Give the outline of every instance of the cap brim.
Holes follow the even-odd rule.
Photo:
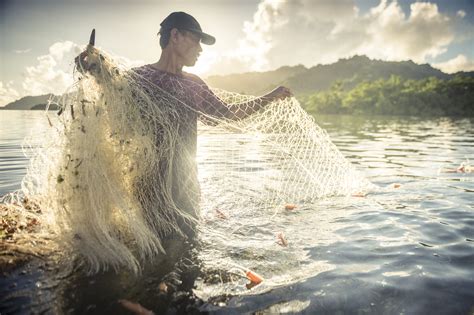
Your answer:
[[[216,41],[215,37],[214,37],[210,35],[205,33],[201,33],[201,42],[204,44],[209,45],[213,45]]]
[[[200,37],[200,42],[207,45],[213,45],[216,41],[215,37],[212,36],[199,30],[190,28],[183,28],[181,29],[189,31]]]

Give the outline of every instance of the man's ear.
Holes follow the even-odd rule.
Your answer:
[[[172,43],[176,43],[178,41],[179,31],[177,28],[173,28],[172,30],[171,28],[170,35],[170,40],[174,42]]]

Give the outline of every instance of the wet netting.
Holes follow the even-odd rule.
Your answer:
[[[22,194],[40,208],[44,227],[56,235],[58,242],[66,242],[80,253],[92,273],[109,267],[126,268],[138,273],[143,262],[163,253],[162,239],[176,236],[191,237],[202,223],[201,209],[214,209],[218,200],[220,209],[245,208],[271,220],[277,208],[289,203],[312,202],[328,196],[347,195],[368,189],[371,185],[344,157],[327,135],[303,109],[295,98],[274,99],[244,95],[210,88],[199,78],[190,74],[176,75],[158,70],[149,65],[128,70],[102,51],[88,46],[88,71],[75,71],[75,85],[58,102],[62,108],[57,119],[50,119],[52,133],[37,146],[26,149],[32,161],[22,185]]]

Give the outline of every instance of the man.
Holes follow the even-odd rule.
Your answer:
[[[242,119],[256,112],[273,101],[291,96],[289,89],[280,87],[265,95],[249,102],[241,104],[227,105],[212,92],[202,79],[197,76],[183,71],[183,66],[193,67],[202,51],[201,44],[211,45],[215,43],[215,38],[203,32],[197,20],[189,14],[182,12],[173,12],[162,21],[159,33],[162,52],[158,62],[133,69],[135,72],[146,78],[187,105],[181,109],[179,126],[179,141],[176,147],[173,175],[173,199],[177,206],[196,217],[199,197],[199,189],[197,175],[197,167],[195,162],[197,134],[197,120],[201,119],[206,123],[212,123],[206,116],[211,118],[237,120]],[[192,235],[193,227],[182,223],[181,227],[188,236]]]
[[[196,154],[197,130],[197,122],[199,118],[206,124],[215,124],[214,120],[240,120],[258,111],[273,101],[291,96],[291,92],[286,88],[281,86],[263,96],[246,103],[229,105],[220,100],[210,89],[203,80],[197,76],[183,71],[184,66],[190,67],[194,66],[202,50],[201,44],[211,45],[215,43],[215,38],[203,32],[200,25],[195,18],[185,12],[173,12],[162,21],[159,33],[162,52],[158,62],[131,69],[146,82],[148,93],[165,93],[177,100],[176,104],[178,116],[174,123],[178,134],[175,147],[170,150],[170,163],[166,162],[160,172],[172,174],[170,184],[173,206],[196,219],[198,215],[197,211],[200,193],[197,175]],[[194,223],[177,216],[181,231],[189,237],[193,237]]]

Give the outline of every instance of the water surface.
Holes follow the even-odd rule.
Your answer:
[[[194,285],[194,293],[208,303],[199,306],[199,310],[220,314],[255,312],[270,313],[285,312],[329,314],[339,313],[404,314],[468,314],[474,311],[474,173],[441,173],[442,168],[457,168],[462,161],[474,161],[474,120],[467,119],[437,118],[316,116],[317,123],[327,130],[336,145],[364,176],[379,187],[365,197],[333,197],[314,202],[299,202],[296,211],[286,211],[282,205],[252,204],[251,200],[234,200],[231,205],[222,203],[230,197],[222,195],[240,187],[224,188],[219,192],[209,184],[212,164],[205,163],[205,157],[199,156],[203,195],[212,201],[203,204],[204,222],[200,236],[202,244],[197,254],[188,257],[199,261],[199,272],[182,279],[191,279],[190,283],[175,285],[191,289]],[[53,267],[39,264],[26,271],[18,270],[0,281],[0,312],[15,313],[34,311],[99,314],[122,311],[116,304],[117,298],[128,298],[160,313],[169,308],[168,304],[160,302],[158,285],[171,266],[164,262],[139,278],[124,274],[109,273],[88,278],[77,271],[63,270],[52,275]],[[48,123],[41,112],[15,111],[0,111],[0,195],[18,189],[28,162],[21,150],[22,139],[30,133],[48,129]],[[262,284],[249,290],[244,277],[239,277],[239,267],[249,268],[266,278]],[[257,159],[243,160],[232,166],[237,170],[249,173],[263,171],[266,161]],[[285,234],[289,245],[285,248],[276,243],[279,231]],[[227,217],[222,218],[215,215],[216,208],[221,209]],[[205,146],[206,141],[201,141],[201,152],[215,148]],[[401,183],[401,188],[392,188],[392,183]],[[241,188],[252,192],[252,184]],[[183,306],[190,302],[182,297]]]

